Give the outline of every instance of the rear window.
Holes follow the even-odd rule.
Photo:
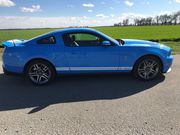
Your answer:
[[[41,39],[36,42],[39,44],[56,44],[56,40],[54,36],[49,36],[51,37],[48,37]]]

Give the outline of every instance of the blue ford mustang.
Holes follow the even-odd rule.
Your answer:
[[[80,28],[69,28],[65,29],[54,31],[29,40],[24,40],[18,39],[14,40],[10,40],[3,43],[4,48],[3,55],[3,69],[6,74],[12,73],[24,73],[32,82],[36,84],[41,85],[45,84],[53,80],[58,74],[81,73],[97,73],[132,72],[134,75],[136,77],[143,80],[151,80],[159,76],[160,74],[169,72],[171,68],[173,57],[171,54],[171,49],[164,45],[157,43],[148,41],[138,40],[134,40],[122,39],[116,40],[102,33],[92,29]]]

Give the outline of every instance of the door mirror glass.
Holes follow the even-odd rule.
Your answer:
[[[111,45],[110,41],[103,41],[102,44],[102,46],[110,46]]]

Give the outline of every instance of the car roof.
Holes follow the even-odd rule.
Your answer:
[[[71,33],[76,32],[98,32],[96,30],[89,28],[63,28],[65,29],[61,29],[50,32],[51,34],[62,33],[66,33],[73,32]]]
[[[26,42],[30,42],[34,40],[37,40],[48,35],[53,34],[60,34],[61,33],[62,34],[67,33],[82,32],[96,33],[101,35],[105,37],[110,40],[110,41],[115,42],[118,44],[119,44],[118,41],[117,41],[114,39],[100,32],[95,30],[96,29],[86,28],[63,28],[65,29],[61,29],[50,32],[43,35],[38,36],[31,39]]]
[[[33,41],[34,40],[38,40],[40,38],[45,37],[52,34],[57,34],[62,33],[62,34],[66,33],[81,32],[88,32],[95,33],[99,33],[99,32],[93,29],[89,28],[63,28],[65,29],[60,29],[49,32],[42,35],[40,35],[31,39],[30,38],[27,42]]]

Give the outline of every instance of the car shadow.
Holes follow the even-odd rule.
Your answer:
[[[0,111],[3,111],[28,108],[34,107],[29,113],[29,114],[37,112],[45,108],[50,105],[60,103],[78,102],[82,101],[105,100],[109,100],[121,98],[133,95],[153,87],[159,83],[163,82],[165,79],[164,75],[154,80],[146,82],[145,81],[141,81],[134,79],[131,75],[127,74],[118,74],[84,75],[71,75],[58,77],[55,81],[48,85],[44,86],[36,86],[31,83],[22,77],[12,76],[7,76],[3,74],[0,74]]]

